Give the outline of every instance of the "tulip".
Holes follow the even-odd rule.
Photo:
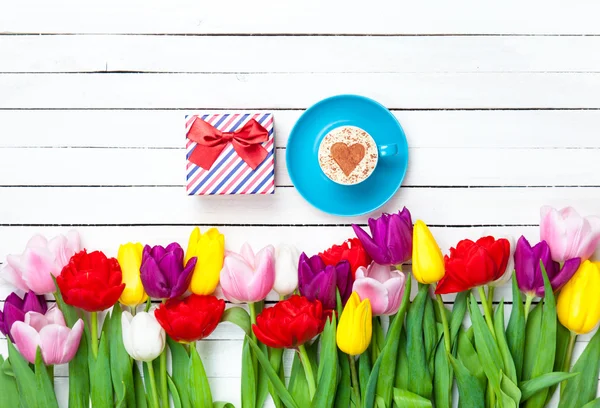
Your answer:
[[[354,224],[352,226],[358,238],[369,255],[375,262],[381,265],[401,265],[410,259],[412,250],[413,240],[412,234],[413,230],[411,215],[407,208],[402,208],[404,209],[396,214],[383,214],[377,219],[369,218],[368,223],[371,232],[371,236],[359,226]]]
[[[493,288],[502,286],[509,282],[512,278],[512,274],[515,268],[514,263],[514,256],[516,248],[513,236],[503,236],[504,239],[508,240],[510,247],[509,253],[508,260],[505,271],[502,276],[501,276],[487,285]]]
[[[327,250],[319,254],[319,255],[325,264],[334,266],[338,264],[340,261],[345,260],[350,263],[353,279],[354,278],[356,271],[359,267],[366,267],[370,264],[371,260],[358,238],[347,239],[342,245],[334,245]]]
[[[350,265],[348,261],[342,261],[335,266],[327,266],[317,254],[308,259],[305,253],[302,253],[299,260],[298,274],[299,278],[299,291],[301,295],[306,296],[310,301],[318,300],[322,303],[324,308],[328,310],[336,309],[336,289],[338,290],[343,304],[345,304],[349,297],[352,289],[352,278],[350,269]]]
[[[193,257],[184,264],[184,251],[178,243],[171,243],[165,248],[159,245],[152,247],[146,245],[143,250],[142,259],[141,272],[140,277],[147,294],[151,297],[161,299],[169,299],[178,297],[184,294],[189,286],[193,271],[196,264],[196,258]]]
[[[49,241],[41,235],[35,235],[29,241],[24,252],[20,255],[8,255],[6,264],[0,272],[4,280],[21,290],[26,292],[31,290],[40,295],[56,292],[55,284],[53,278],[58,276],[63,268],[74,254],[80,251],[80,240],[77,231],[70,231],[65,235],[58,235]]]
[[[125,283],[122,283],[122,273],[118,261],[114,258],[107,258],[105,254],[99,251],[88,253],[84,250],[73,256],[57,278],[57,283],[65,302],[69,305],[77,307],[90,312],[96,312],[104,310],[112,306],[117,302],[125,287]]]
[[[275,278],[273,288],[281,297],[286,296],[294,292],[298,285],[298,270],[299,252],[296,247],[288,245],[281,245],[276,249]]]
[[[510,253],[510,242],[504,238],[496,240],[492,236],[479,238],[476,242],[466,239],[459,242],[456,247],[450,249],[450,256],[444,256],[446,273],[440,280],[436,289],[435,294],[441,294],[456,293],[485,285],[499,278],[505,273]]]
[[[269,347],[278,348],[297,348],[313,338],[322,332],[328,315],[324,311],[322,305],[318,300],[312,301],[303,296],[293,295],[289,299],[279,302],[272,307],[264,309],[256,318],[256,323],[252,326],[254,334],[261,342]]]
[[[414,225],[412,256],[412,273],[416,280],[423,284],[430,284],[438,281],[445,275],[444,259],[441,251],[435,239],[426,224],[418,219]]]
[[[541,210],[540,233],[540,239],[546,241],[550,247],[553,260],[561,263],[573,258],[581,258],[582,261],[589,259],[600,243],[600,217],[591,216],[587,217],[582,217],[571,207],[567,207],[560,210],[557,210],[549,206],[543,206]]]
[[[47,304],[43,295],[37,295],[32,291],[28,291],[23,298],[19,297],[15,292],[11,293],[6,299],[4,303],[4,310],[0,312],[0,332],[14,341],[10,333],[13,324],[18,321],[24,321],[27,312],[35,312],[45,314],[47,310]]]
[[[406,277],[403,273],[395,270],[391,270],[389,266],[380,265],[373,262],[368,268],[361,267],[357,270],[356,277],[352,289],[361,299],[369,299],[372,309],[373,315],[391,315],[397,312],[404,294],[404,290]]]
[[[200,230],[197,226],[192,232],[189,239],[187,250],[185,256],[186,264],[192,257],[196,257],[197,261],[193,272],[189,289],[192,293],[200,295],[209,295],[213,293],[219,282],[219,278],[223,265],[225,247],[224,240],[224,235],[219,232],[216,228],[212,228],[201,235]]]
[[[176,341],[188,343],[203,339],[211,334],[217,326],[221,319],[225,308],[225,302],[211,295],[206,296],[193,294],[183,299],[171,299],[159,306],[154,313],[157,320],[171,338]]]
[[[123,343],[126,351],[134,360],[148,362],[153,360],[159,356],[164,350],[166,342],[165,330],[161,326],[156,319],[154,313],[140,312],[134,316],[127,311],[124,311],[121,319]]]
[[[352,356],[358,355],[364,352],[370,344],[372,333],[372,313],[370,299],[365,299],[361,302],[358,294],[353,292],[342,312],[337,329],[336,338],[337,344],[340,350]]]
[[[553,261],[551,257],[550,248],[546,241],[542,241],[532,247],[525,237],[522,235],[518,241],[515,253],[515,273],[519,289],[531,298],[535,296],[543,297],[545,293],[544,288],[544,284],[540,262],[542,262],[553,290],[557,291],[570,280],[577,270],[580,264],[580,258],[569,259],[562,266],[557,262]]]
[[[260,301],[264,299],[272,288],[275,280],[275,271],[274,248],[271,244],[262,249],[255,255],[249,244],[246,243],[242,246],[240,254],[228,251],[226,254],[223,268],[221,272],[221,287],[226,298],[232,302],[237,303],[247,302],[252,303]]]
[[[34,312],[26,312],[24,322],[18,321],[14,323],[11,330],[11,334],[19,351],[25,359],[31,363],[35,363],[37,350],[39,347],[45,365],[52,365],[68,363],[75,355],[78,349],[84,327],[83,320],[79,319],[74,325],[72,329],[66,326],[63,314],[57,307],[49,309],[45,314]]]
[[[141,243],[127,243],[119,247],[117,259],[122,271],[122,279],[125,284],[125,288],[119,300],[121,304],[132,307],[136,307],[146,301],[148,297],[144,289],[140,276],[140,270],[142,262],[142,255],[143,247]]]
[[[563,287],[558,296],[557,303],[557,312],[559,320],[563,325],[572,332],[578,334],[584,334],[593,330],[600,320],[600,262],[593,262],[586,260],[581,265],[577,271],[573,276]]]

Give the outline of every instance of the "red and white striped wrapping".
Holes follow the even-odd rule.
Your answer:
[[[253,118],[269,132],[269,139],[261,145],[269,152],[264,161],[254,170],[241,159],[230,144],[226,146],[210,169],[206,170],[189,161],[190,153],[196,148],[196,143],[186,138],[186,188],[188,195],[260,194],[273,194],[275,190],[274,157],[275,148],[274,141],[274,126],[272,113],[258,112],[201,112],[186,116],[186,136],[195,119],[200,118],[219,130],[225,132],[232,132],[241,128]]]

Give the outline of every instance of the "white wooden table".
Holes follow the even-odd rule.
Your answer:
[[[118,245],[129,240],[150,243],[185,242],[193,226],[218,226],[225,235],[228,248],[237,250],[246,239],[258,246],[286,241],[311,254],[352,236],[351,222],[365,224],[367,217],[345,218],[331,217],[310,207],[293,188],[285,168],[285,146],[291,128],[304,109],[324,97],[342,93],[356,93],[374,98],[390,108],[404,127],[410,146],[410,166],[402,190],[382,209],[391,212],[407,205],[415,216],[430,224],[444,252],[461,238],[476,238],[483,233],[523,235],[537,242],[540,205],[574,206],[583,214],[600,213],[600,5],[595,1],[563,2],[506,0],[494,3],[474,1],[250,1],[177,1],[25,2],[0,1],[0,257],[21,252],[28,238],[37,231],[50,236],[75,226],[80,232],[86,246],[115,256]],[[204,109],[266,109],[275,113],[277,155],[275,196],[189,197],[185,196],[183,120],[186,111]],[[215,398],[239,403],[241,333],[233,326],[223,325],[200,346]],[[67,371],[59,367],[56,380],[61,401],[66,401]],[[496,292],[496,301],[503,297],[510,308],[510,294],[507,288]],[[579,355],[589,336],[581,336],[575,352]],[[1,339],[0,350],[6,355],[6,339]]]

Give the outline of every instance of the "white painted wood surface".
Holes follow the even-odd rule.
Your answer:
[[[600,49],[599,2],[589,0],[576,2],[507,0],[491,4],[477,1],[370,2],[360,1],[274,1],[174,2],[109,0],[91,4],[72,1],[0,2],[0,257],[21,251],[29,237],[37,231],[50,236],[73,227],[80,231],[86,246],[115,255],[119,243],[131,240],[152,243],[185,242],[192,226],[218,226],[225,234],[228,248],[237,249],[246,239],[258,246],[287,241],[312,254],[353,235],[349,223],[365,223],[368,217],[342,218],[328,216],[310,207],[296,192],[285,170],[285,149],[290,129],[304,109],[324,97],[340,93],[359,93],[378,100],[393,110],[405,129],[410,147],[410,165],[403,189],[383,209],[391,212],[408,205],[414,216],[429,222],[444,251],[464,237],[475,238],[485,233],[523,235],[537,240],[540,205],[574,206],[585,214],[600,213]],[[277,144],[276,193],[273,197],[186,197],[184,187],[183,116],[189,109],[252,109],[274,111]],[[226,323],[199,346],[216,397],[239,404],[241,332]],[[58,368],[56,382],[60,400],[64,403],[68,394],[65,368]],[[497,302],[503,296],[510,309],[510,291],[506,288],[496,291]],[[582,336],[576,346],[578,356],[590,336]],[[6,353],[6,339],[0,339],[0,352]]]

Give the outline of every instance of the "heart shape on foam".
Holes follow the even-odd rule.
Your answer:
[[[332,145],[330,149],[331,156],[347,177],[348,177],[365,156],[365,148],[362,144],[356,143],[350,146],[341,142],[337,142]]]

